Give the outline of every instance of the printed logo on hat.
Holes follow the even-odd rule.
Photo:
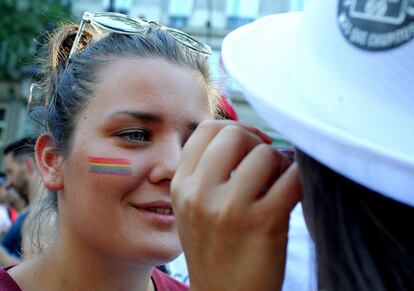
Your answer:
[[[338,24],[340,29],[347,40],[352,44],[362,49],[374,51],[381,51],[394,48],[411,40],[414,36],[414,0],[339,0],[338,13]]]

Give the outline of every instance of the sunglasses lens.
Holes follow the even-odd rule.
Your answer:
[[[147,25],[145,23],[122,15],[110,14],[102,14],[95,14],[93,20],[96,23],[100,26],[109,30],[124,33],[137,33],[143,31]]]
[[[196,40],[189,35],[183,32],[171,28],[167,28],[167,30],[170,34],[172,36],[180,42],[186,46],[199,52],[208,55],[212,53],[212,49],[209,46],[202,43]]]

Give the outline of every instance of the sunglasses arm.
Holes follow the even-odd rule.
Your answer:
[[[79,27],[78,31],[75,38],[71,49],[68,58],[68,63],[69,63],[73,55],[76,51],[80,40],[83,33],[83,30],[85,25],[85,21],[83,18],[82,20]]]

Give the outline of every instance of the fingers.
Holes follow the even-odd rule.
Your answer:
[[[300,198],[300,182],[296,164],[286,171],[290,164],[289,159],[264,143],[269,141],[269,136],[249,126],[239,125],[235,122],[219,121],[202,123],[192,136],[185,146],[180,163],[171,185],[171,191],[174,204],[182,206],[191,201],[197,205],[201,204],[207,206],[207,201],[214,202],[218,199],[213,197],[220,193],[220,201],[232,201],[233,207],[246,209],[253,202],[257,200],[263,200],[260,204],[268,208],[278,208],[278,212],[283,210],[283,215],[288,215]],[[231,178],[229,174],[234,171]]]
[[[226,196],[232,196],[233,191],[224,191],[220,190],[221,185],[228,180],[231,172],[250,150],[258,144],[263,142],[270,143],[272,139],[261,131],[255,128],[234,122],[224,121],[211,121],[207,122],[203,122],[196,130],[185,145],[180,161],[179,165],[171,183],[171,188],[172,201],[175,208],[188,208],[188,204],[193,204],[196,208],[203,204],[206,208],[214,208],[213,204],[223,202]],[[219,193],[220,200],[212,198]],[[211,204],[207,203],[209,200]]]
[[[234,125],[229,125],[222,129],[213,139],[200,158],[199,165],[193,174],[196,175],[207,176],[209,184],[213,185],[227,181],[230,177],[230,174],[247,155],[259,144],[263,144],[263,141],[259,136],[248,131],[241,127]]]
[[[217,134],[222,131],[225,127],[230,125],[237,126],[253,135],[255,135],[265,143],[271,143],[271,138],[265,133],[256,128],[246,125],[240,124],[236,122],[225,120],[221,120],[219,121],[206,121],[200,124],[191,136],[184,147],[181,158],[181,161],[175,175],[179,180],[179,177],[184,177],[192,174],[198,165],[200,160],[206,149]]]
[[[290,166],[291,162],[287,157],[276,150],[269,145],[262,144],[255,147],[239,165],[229,182],[232,188],[239,188],[237,197],[235,197],[236,203],[250,203],[260,198],[265,194],[277,178]]]

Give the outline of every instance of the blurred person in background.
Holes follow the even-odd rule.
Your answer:
[[[9,215],[11,219],[13,222],[17,219],[17,215],[27,207],[28,203],[28,202],[24,196],[20,194],[12,187],[3,187],[0,197],[1,201],[9,208]]]
[[[5,183],[1,185],[0,192],[0,203],[1,203],[7,207],[9,214],[10,219],[13,223],[17,218],[18,214],[19,213],[24,210],[27,206],[27,197],[18,193],[14,187],[6,187],[6,177],[5,173],[3,177],[4,182]]]
[[[1,173],[0,174],[0,241],[11,225],[12,221],[11,217],[10,216],[9,209],[7,201],[8,201],[8,194],[5,185],[6,180],[5,178],[5,174]]]
[[[24,138],[7,145],[4,151],[4,164],[6,176],[5,188],[9,205],[15,207],[19,212],[16,220],[3,238],[0,247],[0,265],[6,265],[12,264],[18,262],[22,255],[21,245],[22,239],[22,227],[27,217],[29,204],[37,189],[39,181],[34,158],[34,146],[37,138]],[[24,203],[21,202],[23,199]]]

